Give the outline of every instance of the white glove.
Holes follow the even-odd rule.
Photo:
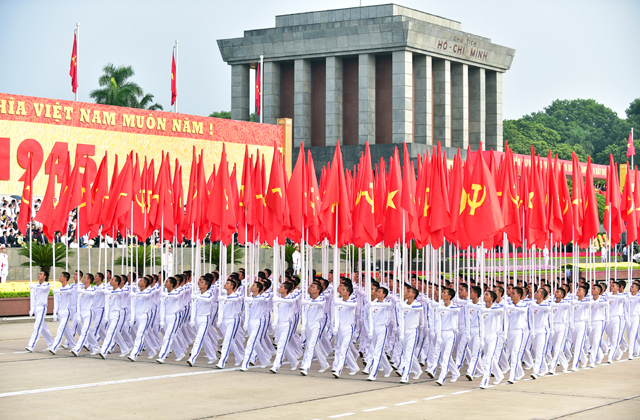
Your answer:
[[[77,314],[75,318],[76,322],[77,323],[81,323],[81,319],[80,315]]]
[[[195,321],[190,321],[189,324],[192,328],[195,328],[196,324]]]
[[[134,321],[132,320],[129,321],[129,326],[132,327],[134,326]]]
[[[58,319],[57,315],[53,315],[52,320],[53,322],[57,322],[58,320]]]
[[[34,315],[33,310],[32,312],[30,309],[29,314],[30,317]]]
[[[165,327],[165,323],[163,322],[160,323],[160,328],[164,329]]]

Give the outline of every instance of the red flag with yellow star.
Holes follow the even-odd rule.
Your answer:
[[[71,80],[72,92],[75,93],[77,92],[78,83],[77,64],[77,36],[74,31],[74,40],[71,59],[70,66],[70,71],[69,75],[71,76]]]
[[[396,148],[390,164],[388,186],[386,200],[386,206],[385,225],[383,238],[386,246],[392,246],[402,238],[403,228],[403,209],[401,205],[402,190],[403,186],[398,151]],[[406,216],[405,224],[409,222]]]
[[[633,139],[633,134],[634,133],[630,132],[627,147],[628,145],[627,152],[627,160],[630,156],[635,155],[635,149]]]
[[[220,232],[220,239],[225,246],[230,243],[232,236],[236,229],[235,210],[235,204],[233,201],[233,194],[231,190],[230,179],[226,151],[224,144],[219,168],[216,177],[211,198],[211,201],[217,205],[208,206],[207,217]]]
[[[365,148],[365,154],[361,161],[360,177],[356,190],[356,197],[354,211],[353,215],[354,221],[353,237],[352,241],[358,247],[362,247],[367,243],[374,246],[378,235],[375,214],[374,178],[372,170],[370,151],[368,141]]]
[[[177,96],[177,74],[175,58],[175,52],[176,51],[172,52],[172,58],[171,79],[171,105],[173,106],[175,103]]]

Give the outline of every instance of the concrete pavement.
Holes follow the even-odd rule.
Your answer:
[[[552,419],[556,418],[587,419],[611,418],[620,419],[636,419],[640,417],[640,360],[619,362],[573,373],[522,381],[514,385],[501,385],[484,390],[477,389],[479,381],[469,382],[463,377],[441,388],[425,375],[407,385],[400,385],[397,375],[368,383],[362,374],[334,379],[329,372],[319,374],[315,362],[308,378],[284,366],[276,376],[266,369],[254,368],[244,373],[233,368],[233,357],[224,370],[214,369],[201,354],[194,368],[169,358],[165,365],[160,365],[143,353],[136,363],[112,355],[105,361],[84,351],[78,359],[62,349],[54,356],[42,351],[47,345],[40,339],[34,353],[27,353],[24,348],[33,328],[31,323],[0,324],[0,419],[64,418],[171,419],[299,419],[303,420],[341,418],[374,420],[386,418],[422,419],[440,416],[464,416],[475,419]],[[49,323],[54,333],[58,323]]]

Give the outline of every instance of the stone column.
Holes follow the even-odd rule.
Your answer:
[[[375,78],[376,74],[375,69],[376,63],[374,54],[359,54],[359,104],[358,108],[359,114],[359,124],[358,128],[359,140],[359,144],[364,145],[367,141],[371,144],[375,144]]]
[[[307,59],[296,59],[294,65],[294,146],[298,148],[303,141],[306,145],[311,145],[311,62]]]
[[[414,107],[415,128],[414,143],[432,144],[432,124],[433,120],[432,105],[432,57],[421,55],[414,55]]]
[[[263,122],[269,124],[277,124],[278,122],[280,105],[280,64],[277,62],[264,62],[263,79],[263,103],[262,107],[263,117]]]
[[[343,70],[341,57],[326,57],[326,146],[335,146],[339,140],[343,139],[343,132],[342,128],[343,120]]]
[[[451,64],[450,60],[438,59],[433,61],[433,103],[434,125],[434,134],[433,143],[440,141],[442,146],[451,148]]]
[[[486,149],[488,150],[492,148],[497,151],[503,151],[503,114],[502,91],[502,73],[493,71],[486,71]]]
[[[452,147],[457,148],[466,149],[469,142],[469,92],[468,65],[459,63],[451,63],[451,83],[452,87],[451,102],[451,141]]]
[[[480,143],[485,144],[486,140],[485,136],[486,110],[485,69],[476,67],[469,67],[469,142],[473,150],[477,150]]]
[[[250,116],[249,109],[249,88],[250,84],[249,71],[249,64],[240,64],[238,65],[232,65],[231,100],[231,119],[238,120],[249,121]]]
[[[392,143],[409,143],[413,142],[413,61],[412,52],[408,51],[393,51],[392,58]]]

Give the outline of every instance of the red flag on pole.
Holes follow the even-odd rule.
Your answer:
[[[588,157],[587,169],[585,182],[584,207],[584,216],[582,236],[581,240],[580,247],[587,248],[590,244],[590,239],[594,238],[599,231],[599,222],[598,209],[593,180],[591,162],[591,158]]]
[[[17,222],[19,230],[26,236],[27,234],[27,225],[30,221],[32,216],[33,180],[32,171],[32,166],[33,154],[29,154],[29,158],[25,174],[23,190],[20,206],[20,213]]]
[[[74,40],[71,59],[70,66],[70,71],[69,75],[71,76],[71,80],[72,92],[75,93],[77,92],[78,83],[77,76],[77,36],[74,32]]]
[[[172,57],[171,78],[171,105],[173,106],[175,103],[177,96],[177,84],[176,75],[177,77],[176,71],[175,52],[176,51],[172,52]]]
[[[371,165],[371,157],[368,141],[365,147],[365,155],[361,161],[362,165],[360,171],[359,184],[356,191],[356,200],[353,215],[353,242],[356,246],[361,247],[365,244],[375,245],[378,234],[375,211],[376,209],[374,198],[374,178]]]
[[[257,67],[255,81],[256,84],[255,89],[255,101],[256,115],[260,116],[261,110],[261,93],[260,89],[261,81],[261,71],[260,64],[258,64]]]
[[[633,155],[635,155],[635,149],[633,139],[633,134],[634,133],[630,132],[627,147],[627,155],[626,157],[628,158]]]
[[[627,236],[626,244],[632,244],[637,238],[637,225],[636,208],[637,204],[635,203],[633,190],[631,180],[631,168],[627,163],[626,179],[623,191],[623,196],[621,212],[622,219],[626,222]]]

